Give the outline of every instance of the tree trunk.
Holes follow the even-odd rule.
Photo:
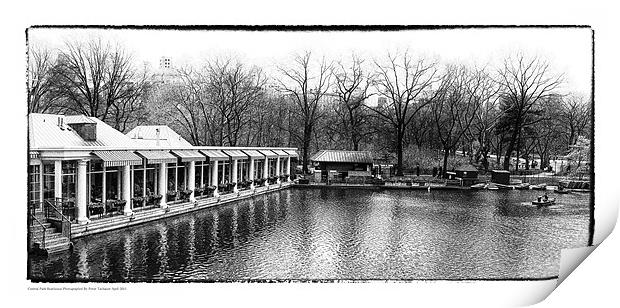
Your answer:
[[[302,164],[303,162],[302,171],[305,175],[309,172],[308,167],[308,161],[309,157],[308,152],[310,146],[312,134],[311,136],[311,127],[307,124],[304,128],[303,146],[303,159]]]
[[[397,161],[396,172],[396,176],[403,176],[403,145],[404,133],[399,129],[398,128],[397,137],[397,143],[396,147]]]
[[[449,149],[444,148],[443,163],[443,169],[442,167],[443,173],[442,178],[447,178],[447,165],[449,154]]]

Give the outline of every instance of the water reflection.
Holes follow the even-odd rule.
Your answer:
[[[293,189],[278,192],[181,216],[76,240],[74,251],[40,260],[31,259],[31,276],[52,279],[90,279],[111,281],[163,280],[281,279],[421,279],[546,277],[557,275],[560,248],[584,246],[587,242],[589,195],[558,195],[558,206],[549,208],[536,208],[523,203],[535,198],[536,192],[522,191],[477,192],[377,191],[325,189]]]

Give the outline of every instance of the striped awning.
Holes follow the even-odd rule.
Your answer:
[[[288,157],[289,155],[285,151],[278,149],[273,149],[275,150],[271,150],[279,156],[282,157]]]
[[[200,161],[205,161],[207,158],[199,152],[194,150],[171,150],[172,154],[180,158],[181,162]]]
[[[142,158],[135,154],[129,151],[94,151],[93,154],[98,157],[104,161],[104,166],[107,167],[121,166],[134,165],[138,165],[142,164]]]
[[[222,150],[225,154],[236,160],[241,159],[248,159],[248,155],[247,155],[243,152],[240,150]]]
[[[291,157],[299,157],[298,153],[296,151],[292,150],[283,150]]]
[[[277,158],[278,156],[277,154],[269,150],[259,150],[259,152],[266,156],[268,158]]]
[[[148,164],[167,163],[176,163],[177,161],[177,157],[173,155],[168,151],[137,151],[138,154],[146,159]]]
[[[252,158],[257,159],[264,159],[265,156],[258,151],[256,150],[243,150],[243,152]]]
[[[228,156],[221,151],[219,150],[200,150],[199,152],[209,158],[209,161],[217,161],[228,160],[229,158],[229,156]]]
[[[31,159],[35,159],[40,157],[40,153],[37,151],[30,151],[29,154],[29,158]]]

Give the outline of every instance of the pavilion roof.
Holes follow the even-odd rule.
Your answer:
[[[330,150],[321,150],[313,155],[310,159],[311,161],[320,162],[336,162],[359,163],[373,163],[373,158],[371,152],[367,151],[352,151]]]

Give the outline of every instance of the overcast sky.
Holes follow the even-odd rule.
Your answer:
[[[564,74],[565,83],[561,92],[573,92],[589,95],[590,89],[592,54],[590,29],[562,28],[519,28],[509,29],[482,29],[411,30],[399,31],[328,31],[322,32],[272,31],[156,30],[130,30],[118,29],[110,30],[88,29],[31,29],[29,33],[30,44],[34,47],[60,48],[65,41],[85,40],[91,37],[99,37],[125,46],[132,54],[137,64],[147,62],[157,69],[159,60],[163,56],[171,57],[174,64],[195,63],[209,57],[233,55],[244,62],[259,65],[269,72],[277,65],[289,63],[293,53],[311,50],[316,55],[323,55],[330,59],[349,58],[353,52],[364,58],[384,58],[388,51],[401,51],[407,49],[414,54],[439,59],[442,63],[461,62],[479,65],[495,65],[506,56],[521,51],[528,55],[537,55],[549,61],[553,71]]]

